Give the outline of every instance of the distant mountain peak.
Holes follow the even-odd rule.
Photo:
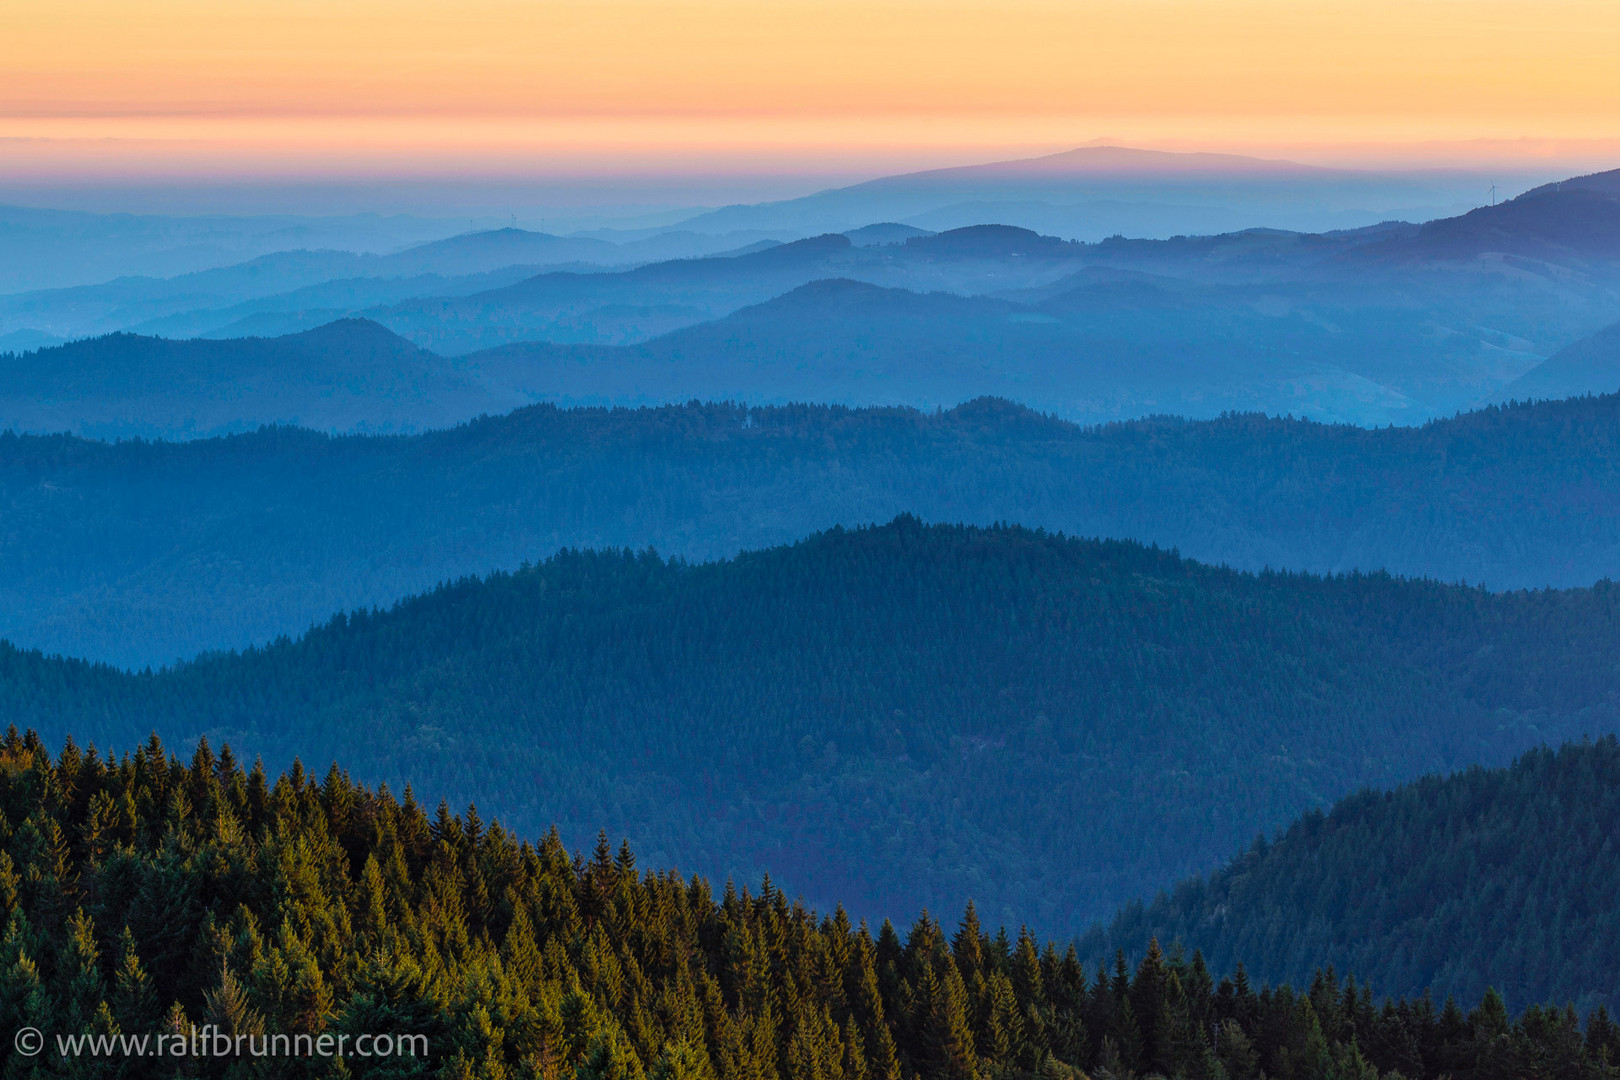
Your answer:
[[[936,254],[963,257],[998,257],[1045,254],[1060,252],[1073,253],[1076,249],[1075,245],[1055,237],[1044,236],[1030,229],[1000,224],[983,224],[949,230],[934,235],[912,238],[906,242],[907,248]]]
[[[1327,174],[1339,171],[1285,160],[1208,152],[1186,152],[1155,150],[1116,145],[1080,147],[1043,156],[935,171],[972,171],[984,174],[1131,174],[1264,173]]]
[[[935,235],[932,231],[909,225],[893,222],[878,222],[847,231],[843,234],[857,247],[879,246],[902,243],[911,239]]]
[[[853,232],[865,222],[888,221],[935,230],[987,220],[1010,221],[1067,237],[1097,239],[1117,233],[1148,237],[1218,233],[1255,224],[1272,224],[1305,231],[1367,223],[1339,210],[1348,190],[1359,190],[1377,206],[1442,208],[1456,204],[1452,197],[1438,198],[1435,182],[1231,154],[1145,150],[1122,146],[1087,146],[1037,157],[937,168],[884,176],[783,201],[723,207],[689,218],[680,227],[706,232],[736,229]]]
[[[879,178],[846,189],[855,191],[901,184],[941,182],[988,181],[1084,182],[1158,178],[1173,181],[1184,178],[1223,177],[1279,178],[1330,177],[1350,175],[1347,171],[1303,164],[1285,160],[1216,153],[1152,150],[1113,145],[1076,148],[1036,157],[940,168]]]
[[[464,272],[489,269],[491,259],[504,264],[581,261],[614,263],[626,261],[620,246],[603,240],[562,236],[510,227],[470,232],[412,247],[389,257],[392,263],[402,268],[430,268],[438,272]]]
[[[832,299],[903,297],[919,295],[908,290],[883,286],[853,279],[840,277],[815,280],[796,287],[781,295],[756,306],[761,307],[798,301],[809,301],[814,302]]]
[[[360,317],[346,317],[300,332],[273,339],[305,345],[317,345],[321,347],[348,347],[363,346],[374,348],[381,346],[415,353],[423,351],[418,346],[371,319]]]
[[[842,233],[827,233],[776,245],[739,257],[764,261],[782,258],[795,258],[805,255],[817,254],[845,249],[852,246],[850,238]]]
[[[561,238],[549,233],[527,230],[514,226],[504,226],[495,229],[475,230],[453,236],[421,246],[426,247],[437,245],[445,245],[474,240],[557,240]]]

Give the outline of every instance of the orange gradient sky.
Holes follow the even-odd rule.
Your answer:
[[[732,169],[893,168],[1056,149],[1104,138],[1143,145],[1255,151],[1315,160],[1378,159],[1377,164],[1460,163],[1471,157],[1597,158],[1620,147],[1620,8],[1613,0],[1008,0],[943,3],[920,0],[457,0],[6,0],[0,41],[0,172],[8,175],[225,174],[414,174]]]

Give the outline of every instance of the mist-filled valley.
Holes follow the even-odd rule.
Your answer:
[[[1609,173],[1422,225],[1391,223],[1319,235],[1265,229],[1160,240],[1069,241],[1006,225],[972,225],[937,234],[896,224],[784,241],[739,229],[717,238],[684,230],[623,244],[505,230],[465,235],[384,256],[296,251],[165,281],[136,279],[0,298],[0,322],[18,342],[119,333],[26,353],[0,365],[0,424],[22,431],[184,438],[286,422],[329,430],[421,430],[528,403],[654,404],[695,399],[948,407],[988,393],[1086,424],[1164,413],[1197,418],[1252,411],[1366,425],[1411,424],[1512,398],[1614,391],[1605,328],[1620,322],[1620,195]],[[377,386],[345,356],[353,331],[317,331],[318,326],[363,318],[425,350]],[[224,338],[208,350],[171,339]],[[407,350],[379,335],[373,349]],[[1562,350],[1598,354],[1572,364]]]

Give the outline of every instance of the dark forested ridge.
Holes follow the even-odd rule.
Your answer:
[[[1200,947],[1218,970],[1241,959],[1256,978],[1306,980],[1324,962],[1352,972],[1388,992],[1416,992],[1432,986],[1468,999],[1494,985],[1516,1008],[1535,1001],[1620,1004],[1620,912],[1616,908],[1616,852],[1620,847],[1620,748],[1611,737],[1595,743],[1532,751],[1508,769],[1469,771],[1346,798],[1327,814],[1311,813],[1269,843],[1262,841],[1210,877],[1190,880],[1146,906],[1132,905],[1105,930],[1093,930],[1082,943],[1082,956],[1111,956],[1116,944],[1138,951],[1153,935]]]
[[[1606,1010],[1532,1006],[1514,1021],[1494,992],[1467,1013],[1451,1001],[1379,999],[1375,987],[1322,972],[1298,988],[1259,988],[1239,966],[1212,969],[1202,955],[1149,948],[1137,964],[1093,965],[1024,931],[990,933],[970,905],[955,928],[922,913],[902,939],[890,923],[853,925],[842,907],[818,916],[765,879],[757,892],[640,868],[630,848],[599,841],[592,857],[571,856],[554,832],[534,845],[469,811],[431,816],[412,798],[356,785],[334,765],[319,783],[299,767],[275,780],[201,744],[187,767],[152,740],[135,753],[104,757],[69,746],[54,763],[35,736],[0,740],[0,1026],[44,1033],[46,1053],[5,1060],[6,1077],[533,1077],[539,1080],[1014,1080],[1125,1080],[1144,1073],[1203,1080],[1425,1080],[1431,1078],[1610,1080],[1620,1048],[1620,1032]],[[79,1057],[59,1056],[57,1039],[76,1040]]]
[[[385,604],[450,578],[518,565],[565,547],[654,546],[662,552],[702,560],[790,541],[836,524],[856,526],[911,511],[928,520],[985,524],[1006,520],[1078,534],[1140,539],[1245,569],[1374,570],[1507,587],[1588,584],[1620,572],[1620,394],[1603,397],[1489,409],[1421,427],[1372,430],[1243,415],[1206,422],[1152,420],[1086,430],[1000,401],[978,401],[944,413],[809,406],[760,409],[698,404],[643,410],[533,408],[422,436],[333,438],[286,428],[193,443],[94,443],[67,437],[0,437],[0,636],[32,647],[140,666],[299,633],[335,610]]]
[[[605,827],[628,836],[651,858],[720,874],[771,871],[811,898],[841,898],[862,915],[955,907],[974,895],[999,919],[1076,930],[1127,900],[1214,864],[1254,835],[1353,790],[1473,763],[1503,764],[1526,747],[1620,727],[1620,670],[1591,661],[1620,651],[1620,591],[1607,584],[1584,590],[1503,594],[1376,575],[1328,579],[1214,569],[1131,543],[1084,542],[1012,528],[927,527],[906,517],[884,527],[826,533],[797,544],[697,566],[629,552],[565,552],[529,570],[458,582],[387,611],[340,617],[297,640],[139,676],[7,649],[0,657],[0,711],[47,734],[121,745],[154,730],[173,740],[207,735],[276,761],[344,759],[365,778],[427,782],[459,801],[475,800],[523,830],[558,822],[572,839]]]

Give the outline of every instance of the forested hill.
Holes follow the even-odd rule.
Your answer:
[[[1495,986],[1515,1009],[1539,1001],[1574,1001],[1579,1007],[1620,1003],[1620,931],[1616,853],[1620,846],[1620,748],[1612,737],[1595,743],[1532,751],[1505,770],[1474,769],[1444,778],[1430,777],[1387,792],[1365,792],[1342,800],[1329,814],[1308,814],[1271,843],[1261,841],[1210,877],[1190,880],[1145,908],[1137,904],[1082,940],[1083,957],[1110,957],[1116,945],[1139,952],[1153,935],[1202,948],[1217,969],[1241,959],[1255,978],[1307,980],[1325,962],[1390,992],[1454,992],[1465,1000]]]
[[[22,355],[0,354],[0,425],[9,430],[42,432],[69,431],[112,438],[167,436],[181,438],[254,430],[270,419],[336,431],[408,431],[450,425],[480,413],[504,410],[529,401],[493,392],[455,365],[363,319],[343,319],[303,332],[271,338],[248,337],[223,340],[174,340],[123,333],[72,342]]]
[[[1209,562],[1314,571],[1375,570],[1503,587],[1588,584],[1620,573],[1620,395],[1489,409],[1415,429],[1368,430],[1248,416],[1193,423],[1160,419],[1087,430],[990,399],[941,413],[811,407],[756,409],[700,404],[643,410],[532,408],[417,437],[335,438],[285,428],[192,443],[94,443],[66,437],[0,437],[0,636],[43,649],[140,666],[299,633],[336,610],[383,604],[458,576],[515,566],[565,547],[655,546],[661,552],[703,560],[798,539],[838,523],[853,527],[912,511],[927,520],[987,524],[1000,521],[1157,543]]]
[[[0,743],[0,908],[7,922],[0,948],[0,1025],[22,1037],[29,1026],[44,1035],[45,1054],[5,1060],[6,1076],[231,1077],[531,1077],[554,1080],[1114,1080],[1145,1074],[1211,1080],[1438,1080],[1442,1077],[1614,1080],[1620,1033],[1607,1011],[1532,1007],[1514,1022],[1493,993],[1469,1011],[1423,999],[1381,1003],[1372,988],[1320,975],[1300,989],[1255,987],[1241,969],[1212,971],[1201,956],[1150,949],[1136,966],[1092,967],[1026,933],[990,932],[970,907],[952,928],[923,913],[903,937],[888,923],[853,925],[842,908],[818,916],[765,880],[756,892],[640,868],[629,846],[573,857],[554,834],[533,845],[469,812],[431,816],[413,799],[358,786],[334,766],[320,783],[299,769],[273,780],[201,745],[186,767],[156,744],[105,758],[70,747],[54,762],[35,737],[12,734]],[[58,1039],[79,1047],[78,1058],[59,1057]]]
[[[417,781],[530,832],[558,822],[572,841],[608,827],[660,862],[751,877],[766,869],[812,899],[841,898],[860,914],[952,909],[974,895],[999,919],[1075,931],[1129,899],[1217,863],[1255,835],[1349,792],[1475,762],[1501,764],[1531,745],[1620,727],[1620,670],[1592,659],[1620,654],[1620,588],[1507,594],[1378,576],[1326,579],[1214,569],[1131,543],[1084,542],[1012,528],[927,527],[905,517],[883,527],[826,533],[797,544],[697,566],[629,552],[568,552],[519,573],[460,581],[389,611],[340,617],[297,640],[141,676],[9,650],[0,659],[0,712],[57,740],[68,735],[121,745],[155,730],[171,741],[206,735],[275,762],[344,760],[364,778]]]

